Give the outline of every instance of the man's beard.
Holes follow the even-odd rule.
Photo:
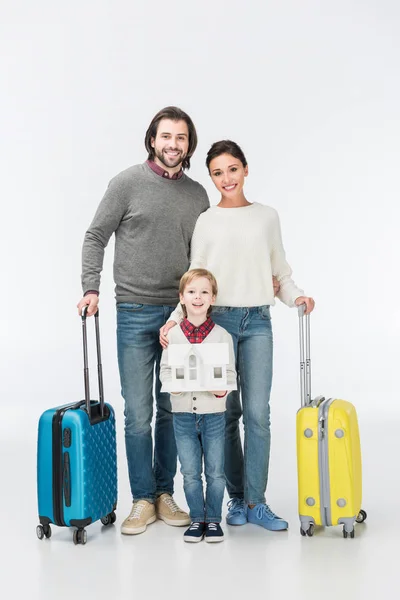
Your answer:
[[[187,154],[184,154],[178,151],[179,153],[174,160],[172,157],[166,157],[164,153],[165,151],[160,152],[156,148],[155,150],[155,154],[162,164],[163,164],[168,168],[174,168],[181,164],[185,158],[186,158]]]

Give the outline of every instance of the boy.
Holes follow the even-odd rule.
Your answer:
[[[199,542],[205,537],[206,542],[223,542],[224,535],[220,525],[225,484],[224,467],[225,412],[227,389],[215,391],[195,391],[171,392],[171,401],[175,436],[184,482],[184,489],[187,502],[190,509],[191,524],[184,534],[184,542]],[[215,324],[210,318],[211,308],[215,301],[217,293],[217,283],[213,275],[205,269],[193,269],[184,274],[180,280],[179,295],[185,317],[179,326],[169,331],[169,344],[190,344],[227,343],[229,350],[229,362],[226,366],[226,388],[236,389],[236,379],[235,362],[232,338],[223,328]],[[164,385],[172,381],[172,371],[169,365],[168,348],[163,351],[159,376]],[[202,462],[204,456],[206,492],[204,499],[202,480]]]

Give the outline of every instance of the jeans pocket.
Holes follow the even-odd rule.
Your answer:
[[[271,320],[270,311],[270,306],[268,305],[263,305],[258,307],[258,312],[260,316],[263,320]]]
[[[134,303],[121,302],[116,304],[117,311],[124,312],[136,312],[144,308],[144,304]]]

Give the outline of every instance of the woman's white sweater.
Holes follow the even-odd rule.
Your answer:
[[[222,208],[214,206],[199,216],[194,231],[191,244],[191,259],[190,268],[205,268],[212,272],[218,284],[217,306],[250,307],[275,304],[272,278],[273,274],[280,282],[280,290],[277,297],[288,306],[293,307],[297,297],[304,295],[303,291],[296,286],[291,277],[293,272],[286,260],[282,239],[279,218],[276,209],[255,202],[248,206],[236,208]],[[179,323],[182,318],[182,311],[179,305],[169,318]]]

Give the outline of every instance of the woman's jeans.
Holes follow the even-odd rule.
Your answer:
[[[117,336],[118,358],[122,395],[125,401],[125,437],[129,476],[133,500],[145,499],[153,503],[157,496],[165,492],[173,495],[173,480],[176,473],[177,453],[174,435],[170,399],[169,393],[160,393],[161,386],[159,378],[160,362],[162,350],[159,341],[159,330],[168,319],[175,307],[147,305],[130,303],[117,303]],[[156,381],[154,387],[157,413],[156,413],[154,439],[154,468],[153,465],[153,446],[151,425],[153,414],[153,392],[154,376]]]
[[[183,481],[185,495],[190,511],[191,522],[209,522],[220,523],[225,486],[224,461],[225,427],[225,413],[208,414],[174,413],[173,418],[175,436]],[[202,470],[203,456],[206,485],[205,499],[203,492]]]
[[[225,448],[225,471],[228,493],[231,498],[243,498],[249,504],[264,503],[268,474],[270,450],[270,393],[272,381],[273,341],[269,306],[250,307],[252,308],[213,307],[211,318],[230,333],[233,339],[238,377],[238,390],[230,393],[227,399]],[[242,415],[244,428],[244,453],[240,437],[239,420]]]

